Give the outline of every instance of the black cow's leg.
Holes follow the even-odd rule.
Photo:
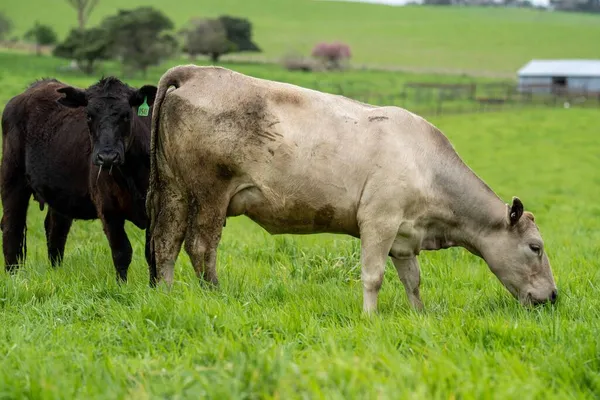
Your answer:
[[[113,261],[118,280],[123,282],[127,281],[127,273],[132,257],[132,248],[124,228],[125,221],[122,217],[110,216],[105,215],[103,219],[102,218],[105,233],[108,239],[112,254]]]
[[[61,263],[64,256],[64,251],[67,238],[73,220],[60,214],[51,208],[50,207],[44,222],[46,234],[48,252],[48,256],[52,266],[55,267]]]
[[[3,251],[6,271],[11,272],[15,271],[19,263],[25,261],[26,255],[26,219],[29,202],[32,192],[22,179],[7,179],[7,166],[3,164],[2,173],[3,182],[1,194],[3,209],[3,214],[1,222],[1,226],[3,239]],[[12,176],[9,178],[16,178]]]

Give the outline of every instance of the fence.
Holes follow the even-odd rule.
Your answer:
[[[537,107],[595,107],[600,109],[600,92],[583,89],[570,89],[563,87],[548,85],[519,85],[511,83],[450,83],[410,82],[404,83],[397,92],[372,89],[372,84],[366,82],[339,83],[334,84],[319,82],[314,85],[317,89],[331,93],[342,95],[367,103],[379,105],[393,105],[402,107],[419,114],[426,115],[437,115],[449,113],[465,113],[497,111],[514,108]]]

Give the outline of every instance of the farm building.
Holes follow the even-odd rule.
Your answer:
[[[524,66],[518,71],[519,87],[520,91],[524,91],[536,93],[549,93],[553,92],[572,93],[580,93],[584,92],[593,93],[600,93],[600,60],[582,60],[574,59],[572,60],[532,60]]]

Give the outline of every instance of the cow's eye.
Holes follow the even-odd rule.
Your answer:
[[[536,254],[537,256],[541,255],[541,246],[540,246],[537,244],[530,244],[529,246],[530,250]]]

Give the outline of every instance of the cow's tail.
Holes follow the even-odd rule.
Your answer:
[[[150,151],[150,170],[148,191],[146,201],[146,210],[149,221],[146,231],[146,256],[149,267],[150,279],[150,286],[155,287],[157,280],[157,271],[154,241],[154,230],[160,205],[160,198],[157,191],[160,187],[160,179],[157,167],[157,159],[156,152],[159,145],[159,131],[161,112],[161,108],[166,97],[168,89],[172,86],[178,88],[193,75],[194,65],[188,66],[175,66],[164,73],[159,82],[153,108],[151,126]]]

